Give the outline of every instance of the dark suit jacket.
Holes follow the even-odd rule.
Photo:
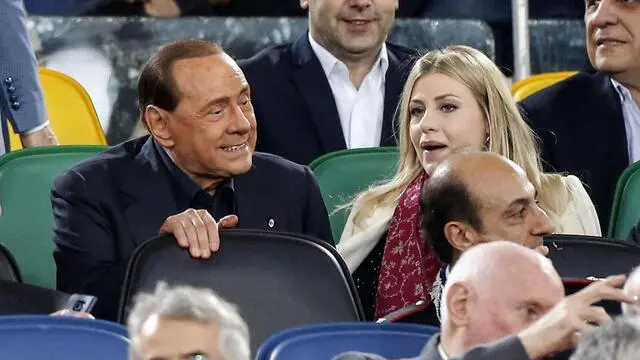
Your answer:
[[[57,266],[57,288],[64,292],[89,294],[99,297],[93,315],[108,319],[115,319],[123,277],[130,257],[139,244],[157,235],[161,226],[167,217],[186,210],[177,207],[172,192],[171,181],[151,138],[147,136],[122,144],[79,164],[56,178],[52,191],[56,251],[54,255]],[[233,178],[235,203],[239,220],[239,228],[285,231],[310,235],[333,244],[327,213],[316,181],[309,169],[270,154],[254,153],[253,168],[247,173]]]
[[[15,130],[19,133],[28,131],[46,122],[47,118],[42,91],[39,82],[36,59],[30,41],[26,23],[26,15],[22,0],[0,0],[0,29],[0,57],[0,119],[8,119]],[[9,151],[9,140],[6,121],[0,121],[6,150]]]
[[[338,112],[329,83],[318,59],[313,51],[306,32],[293,43],[271,47],[246,60],[239,63],[251,87],[253,105],[258,125],[257,150],[279,155],[289,160],[302,164],[308,164],[316,158],[326,153],[346,148]],[[397,45],[387,43],[389,62],[385,83],[385,97],[382,134],[380,144],[384,146],[395,145],[393,118],[403,86],[411,66],[412,51]]]
[[[572,173],[576,175],[584,182],[598,214],[603,234],[607,233],[614,192],[618,178],[626,167],[630,166],[623,114],[619,95],[613,86],[610,77],[598,72],[583,72],[528,97],[519,104],[525,118],[542,141],[541,155],[547,170]]]
[[[640,245],[640,222],[631,230],[628,241],[636,244]]]
[[[530,360],[521,342],[518,337],[512,336],[491,344],[475,347],[460,357],[455,358],[461,360]],[[434,335],[429,341],[419,356],[410,360],[443,360],[438,351],[437,347],[439,343],[439,335]],[[386,360],[378,355],[360,353],[346,353],[335,358],[332,360]]]

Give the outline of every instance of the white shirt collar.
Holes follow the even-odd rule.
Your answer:
[[[628,100],[632,100],[632,97],[630,92],[628,88],[627,88],[623,85],[612,78],[611,77],[611,81],[618,94],[620,97],[621,103],[624,103],[623,104]]]
[[[440,356],[443,360],[447,360],[449,359],[443,347],[441,342],[439,342],[437,348],[438,352]]]
[[[318,58],[326,76],[329,77],[336,65],[341,64],[346,68],[346,65],[337,58],[313,39],[310,32],[308,32],[308,38],[312,49]],[[389,64],[388,54],[386,44],[383,42],[382,46],[377,59],[373,67],[380,66],[383,74],[386,74]]]

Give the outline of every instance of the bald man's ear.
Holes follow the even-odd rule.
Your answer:
[[[446,237],[452,247],[460,252],[463,252],[470,247],[474,245],[477,241],[478,237],[476,232],[469,226],[465,223],[457,221],[453,221],[446,224],[444,230],[445,237]]]
[[[174,144],[169,127],[169,120],[170,115],[164,110],[152,105],[148,105],[145,109],[143,119],[146,123],[149,132],[160,145],[165,148],[172,148]]]
[[[463,327],[469,323],[470,306],[473,294],[471,289],[465,284],[460,282],[452,284],[446,293],[445,306],[441,310],[443,311],[445,318],[457,327]]]

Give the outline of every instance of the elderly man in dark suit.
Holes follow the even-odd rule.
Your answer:
[[[603,234],[607,232],[614,193],[618,177],[632,163],[640,160],[640,53],[640,1],[598,0],[587,0],[585,15],[588,57],[595,71],[585,71],[527,98],[520,103],[523,114],[542,141],[542,159],[549,170],[574,173],[581,178],[597,210]]]
[[[237,64],[218,46],[205,41],[180,41],[166,46],[153,55],[141,72],[138,87],[141,118],[151,135],[126,142],[74,167],[56,178],[52,191],[52,203],[55,222],[55,254],[58,289],[66,292],[90,294],[100,298],[93,314],[100,318],[115,319],[122,280],[128,261],[137,245],[161,232],[174,234],[180,246],[188,248],[194,258],[208,258],[220,247],[218,227],[233,227],[285,231],[309,235],[333,244],[327,213],[315,178],[309,169],[273,155],[254,152],[256,137],[256,122],[251,101],[249,85]]]
[[[240,64],[252,86],[253,97],[260,136],[257,143],[258,150],[279,155],[298,163],[305,164],[326,153],[344,149],[395,145],[393,118],[401,91],[411,67],[410,61],[413,51],[385,41],[394,21],[398,0],[331,0],[300,0],[301,6],[309,11],[309,31],[292,43],[269,48]]]
[[[451,272],[443,296],[443,322],[440,334],[432,337],[416,360],[440,360],[452,358],[467,360],[522,360],[537,359],[566,350],[575,345],[576,333],[594,324],[611,320],[603,309],[592,304],[602,299],[608,299],[636,303],[637,299],[618,288],[624,283],[625,276],[614,276],[590,285],[579,292],[565,298],[563,283],[550,261],[536,251],[509,242],[495,241],[476,246],[464,252]],[[348,353],[339,356],[334,360],[383,360],[380,356],[358,353]]]
[[[7,122],[4,120],[8,119],[16,133],[19,133],[23,147],[57,145],[57,140],[49,124],[45,108],[44,100],[38,77],[36,59],[30,42],[26,25],[26,16],[22,0],[0,0],[0,27],[4,30],[0,32],[0,121],[1,125],[0,148],[0,155],[10,150]]]

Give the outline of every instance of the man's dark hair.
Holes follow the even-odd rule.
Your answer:
[[[139,77],[138,84],[138,100],[141,120],[146,128],[147,124],[144,121],[144,111],[148,105],[154,105],[162,109],[169,111],[174,111],[180,101],[180,95],[174,80],[171,69],[173,64],[179,60],[209,56],[223,54],[223,50],[218,44],[203,40],[180,40],[164,46],[150,58],[143,68]]]
[[[422,231],[425,238],[425,246],[429,246],[443,263],[451,264],[453,260],[453,249],[445,235],[444,229],[446,224],[452,221],[460,221],[468,224],[478,231],[482,231],[483,225],[479,215],[478,203],[469,192],[466,185],[453,171],[449,170],[426,181],[423,189],[420,203]]]

